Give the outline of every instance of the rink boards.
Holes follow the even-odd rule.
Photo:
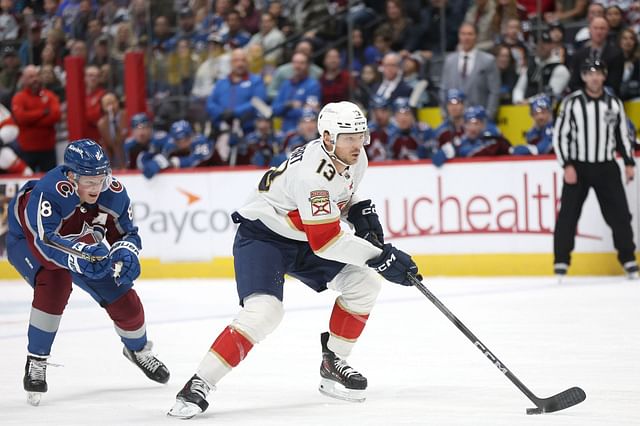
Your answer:
[[[551,275],[553,230],[562,188],[562,170],[553,158],[512,157],[490,161],[453,161],[439,169],[427,162],[407,162],[371,166],[359,191],[376,202],[387,240],[413,254],[425,275]],[[134,218],[143,239],[143,278],[182,277],[233,277],[232,245],[236,225],[231,222],[230,214],[244,203],[265,171],[252,168],[213,168],[187,172],[167,172],[148,180],[138,174],[116,174],[125,185],[132,200]],[[602,217],[595,196],[591,193],[585,204],[578,228],[572,274],[600,275],[622,273],[616,259],[610,232]],[[626,186],[633,222],[636,245],[638,245],[638,184],[636,180]],[[8,197],[23,180],[4,178],[0,180],[1,189]],[[0,278],[13,278],[17,276],[5,259],[0,264]]]

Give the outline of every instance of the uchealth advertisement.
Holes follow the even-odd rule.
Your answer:
[[[361,195],[374,201],[385,231],[386,239],[409,253],[419,255],[504,254],[553,253],[553,230],[562,192],[562,171],[557,162],[551,159],[528,160],[455,162],[436,168],[430,163],[410,163],[370,166],[359,189]],[[229,217],[233,211],[246,202],[265,170],[242,170],[236,171],[207,169],[184,172],[163,173],[149,180],[138,174],[115,174],[125,185],[132,201],[134,220],[143,239],[142,257],[167,262],[200,262],[222,257],[230,259],[236,226]],[[576,239],[575,253],[614,253],[610,229],[605,224],[595,196],[592,190],[583,208]],[[2,242],[6,231],[6,205],[24,179],[2,178],[0,182],[2,193]],[[638,245],[638,179],[625,186],[632,216],[636,243]]]

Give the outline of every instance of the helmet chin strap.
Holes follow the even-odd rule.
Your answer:
[[[346,167],[350,167],[351,166],[347,164],[340,159],[339,159],[335,153],[336,146],[336,142],[332,142],[331,144],[333,148],[331,151],[327,150],[325,145],[323,142],[323,148],[332,160],[336,161],[342,165]]]

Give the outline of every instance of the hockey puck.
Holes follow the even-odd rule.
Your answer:
[[[541,408],[537,407],[535,408],[529,408],[526,410],[526,414],[528,415],[537,414],[542,414],[543,412],[543,410]]]

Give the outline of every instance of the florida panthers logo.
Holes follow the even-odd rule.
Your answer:
[[[112,178],[111,183],[109,187],[113,192],[118,193],[122,192],[124,188],[122,184],[115,178]]]
[[[57,192],[62,196],[66,198],[75,193],[75,190],[73,186],[70,182],[66,181],[60,181],[56,183],[55,187]]]

